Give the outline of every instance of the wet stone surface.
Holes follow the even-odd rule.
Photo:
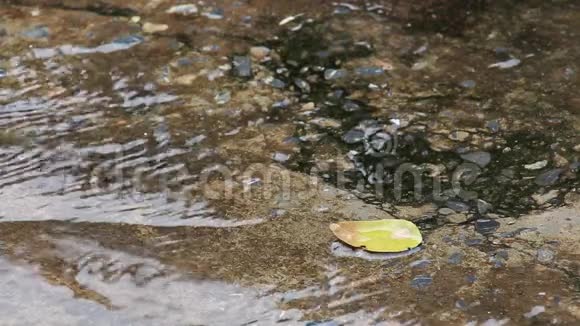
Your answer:
[[[575,1],[457,1],[453,0],[352,2],[272,1],[149,1],[22,0],[0,2],[0,284],[0,324],[15,325],[160,325],[409,325],[577,324],[580,319],[580,197],[579,193],[580,127],[580,8]],[[417,223],[425,242],[415,250],[394,254],[375,254],[337,242],[327,226],[338,221],[401,218]]]

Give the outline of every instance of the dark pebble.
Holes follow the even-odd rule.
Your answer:
[[[476,221],[475,226],[476,231],[484,235],[487,235],[492,233],[499,228],[500,224],[500,223],[494,220],[486,219],[480,219]]]
[[[354,129],[349,131],[343,136],[343,140],[348,144],[353,144],[361,142],[364,138],[364,131],[356,129]]]
[[[455,211],[456,212],[465,212],[469,211],[470,207],[469,205],[461,202],[453,201],[448,201],[446,204],[447,207]]]

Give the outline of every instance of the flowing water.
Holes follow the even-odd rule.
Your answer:
[[[68,0],[0,0],[0,299],[0,325],[161,325],[488,325],[577,324],[580,319],[580,181],[580,7],[574,0],[516,1],[454,0],[349,2],[240,0],[191,2],[167,0],[100,1]],[[373,254],[338,243],[327,226],[337,221],[404,217],[420,226],[425,240],[421,247],[402,254]]]

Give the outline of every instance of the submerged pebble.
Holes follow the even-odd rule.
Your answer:
[[[475,226],[476,231],[484,235],[488,235],[494,232],[499,228],[500,224],[500,223],[494,220],[488,219],[480,219],[476,221]]]
[[[461,213],[453,213],[451,214],[446,216],[446,220],[451,223],[456,224],[461,224],[467,222],[468,219],[466,215]]]
[[[420,276],[416,276],[411,282],[411,286],[416,289],[423,289],[431,285],[433,280],[432,279],[430,276],[422,275],[418,275]]]
[[[347,71],[343,69],[326,69],[324,73],[324,76],[325,80],[336,80],[344,78],[348,75]]]
[[[449,264],[454,265],[460,265],[463,259],[463,254],[460,252],[456,252],[449,256],[448,261]]]
[[[456,212],[465,212],[469,211],[470,207],[469,205],[461,202],[455,201],[447,201],[446,204],[446,206]]]
[[[171,14],[177,14],[186,16],[191,15],[197,14],[198,12],[198,7],[194,4],[184,4],[182,5],[178,5],[170,7],[166,12],[166,13]]]
[[[528,170],[538,170],[543,168],[547,166],[548,165],[548,161],[547,160],[543,160],[530,164],[524,165],[524,168]]]
[[[506,61],[494,63],[494,64],[489,65],[489,68],[493,68],[506,69],[512,68],[518,66],[521,62],[522,61],[516,58],[512,58],[512,59]]]
[[[276,152],[273,156],[273,160],[280,163],[284,163],[288,161],[290,159],[290,155],[284,153],[278,152]]]
[[[555,257],[555,253],[551,250],[546,248],[542,248],[537,251],[537,260],[541,263],[549,263],[553,261]]]
[[[465,80],[460,83],[460,85],[461,87],[466,88],[468,89],[473,88],[476,86],[476,82],[472,80]]]
[[[46,38],[50,35],[50,31],[48,27],[44,26],[36,26],[22,32],[22,35],[27,38],[33,39],[37,39]]]
[[[480,152],[475,152],[463,154],[461,156],[462,159],[466,161],[474,163],[483,168],[484,167],[488,165],[491,161],[491,154],[487,152],[479,151]]]
[[[565,170],[561,169],[555,169],[543,173],[539,175],[535,178],[535,183],[540,186],[548,186],[553,185],[559,180],[561,173]]]
[[[262,60],[266,58],[266,57],[270,55],[271,49],[268,48],[263,46],[256,46],[250,48],[250,53],[253,58],[257,60]]]
[[[229,102],[231,98],[231,92],[229,91],[222,91],[218,93],[217,93],[214,98],[215,102],[219,105],[221,105],[225,104]]]
[[[343,136],[343,140],[348,144],[353,144],[362,142],[365,136],[364,131],[358,129],[354,129],[349,131]]]
[[[355,70],[356,74],[357,74],[364,77],[370,77],[379,76],[383,74],[384,74],[384,70],[380,67],[374,67],[370,66],[372,67],[360,67]]]
[[[310,93],[311,89],[309,83],[302,79],[298,78],[297,77],[294,81],[294,84],[300,89],[302,93]]]
[[[235,76],[247,78],[252,76],[251,60],[249,57],[245,56],[234,56],[232,63],[233,67],[233,72]]]
[[[501,127],[499,121],[495,120],[491,120],[486,123],[486,128],[488,128],[491,132],[496,133],[500,131]]]
[[[143,32],[150,34],[158,33],[161,32],[166,31],[169,27],[168,25],[164,24],[158,24],[147,22],[145,22],[142,27]]]
[[[224,13],[223,9],[219,8],[213,8],[213,9],[207,12],[204,12],[202,15],[212,20],[220,20],[224,18]]]
[[[282,89],[286,87],[286,83],[285,82],[281,80],[276,78],[271,77],[265,79],[264,82],[272,87],[280,89]]]
[[[546,307],[542,306],[537,305],[539,306],[534,306],[530,311],[524,314],[524,317],[529,319],[530,318],[536,317],[538,315],[545,312],[545,308]]]

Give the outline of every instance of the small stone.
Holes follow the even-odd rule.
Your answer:
[[[494,253],[490,257],[489,261],[493,263],[496,268],[499,268],[505,266],[506,262],[509,258],[509,253],[505,250],[499,250]]]
[[[386,134],[385,135],[389,137],[383,137],[379,135],[379,134],[383,134],[385,133],[380,133],[373,136],[370,142],[370,144],[373,149],[377,151],[381,151],[386,145],[390,143],[392,139],[391,139],[390,135]]]
[[[559,193],[558,189],[554,189],[544,194],[536,194],[532,195],[532,197],[537,204],[541,206],[545,204],[553,199],[558,197]]]
[[[352,10],[347,6],[337,5],[339,6],[336,6],[333,12],[335,14],[339,15],[344,14],[348,14],[352,12]]]
[[[302,93],[310,93],[311,89],[309,84],[305,80],[298,78],[297,77],[294,81],[294,84],[300,89]]]
[[[449,256],[448,261],[449,264],[453,265],[457,265],[461,264],[463,257],[463,253],[459,252],[456,252]]]
[[[361,142],[364,138],[364,131],[356,129],[354,129],[349,131],[343,136],[343,140],[348,144],[353,144]]]
[[[316,211],[321,213],[325,213],[330,211],[330,208],[326,206],[319,206],[316,210]]]
[[[281,101],[276,101],[272,106],[273,109],[283,109],[288,108],[291,103],[289,99],[285,99]]]
[[[29,29],[23,32],[21,34],[27,38],[34,39],[47,38],[50,34],[49,28],[45,26],[36,26],[34,27]]]
[[[557,153],[554,153],[553,157],[554,165],[555,167],[559,167],[560,168],[565,167],[569,165],[569,161],[564,157]]]
[[[478,212],[481,214],[485,214],[490,211],[493,207],[491,204],[481,199],[479,199],[477,200],[477,204]]]
[[[476,282],[477,280],[477,276],[475,275],[467,275],[465,278],[466,281],[470,284],[472,284]]]
[[[540,186],[549,186],[554,184],[559,180],[561,173],[565,170],[561,169],[555,169],[543,173],[539,175],[535,178],[535,183]]]
[[[512,68],[518,66],[521,62],[521,60],[514,58],[506,61],[500,62],[498,62],[490,65],[487,67],[492,68],[507,69]]]
[[[474,152],[461,155],[461,158],[466,161],[474,163],[483,168],[484,167],[488,165],[491,161],[491,154],[487,152],[483,152],[482,151],[478,152]]]
[[[250,53],[252,57],[253,58],[260,61],[268,57],[271,52],[271,49],[268,48],[263,46],[256,46],[250,48]]]
[[[411,286],[416,289],[423,289],[431,285],[432,283],[432,279],[430,276],[422,275],[418,275],[420,276],[416,276],[411,282]]]
[[[341,127],[342,125],[340,121],[335,119],[321,117],[312,120],[309,122],[323,128],[328,128],[337,129]]]
[[[529,319],[535,317],[540,314],[545,312],[545,307],[543,306],[534,306],[531,310],[531,311],[524,314],[524,317]]]
[[[217,93],[215,97],[214,98],[215,102],[219,105],[223,105],[229,102],[231,98],[231,92],[229,91],[222,91],[218,93]]]
[[[278,218],[282,217],[286,215],[287,211],[283,209],[274,209],[271,214],[272,217],[274,218]]]
[[[450,139],[456,141],[464,141],[468,139],[470,135],[468,132],[462,131],[453,131],[449,136]]]
[[[143,36],[137,35],[129,35],[114,39],[112,43],[126,46],[130,46],[138,44],[143,42],[144,40]]]
[[[313,102],[309,102],[302,105],[301,110],[304,111],[310,111],[315,109],[315,103]]]
[[[273,160],[280,163],[284,163],[288,161],[290,159],[290,155],[284,153],[278,152],[276,152],[273,156]]]
[[[542,248],[537,251],[537,258],[538,262],[543,263],[545,264],[550,263],[554,260],[555,256],[555,253],[551,250],[546,248]]]
[[[543,160],[530,164],[524,165],[524,168],[528,170],[538,170],[543,168],[547,166],[548,165],[548,161],[547,160]]]
[[[465,80],[460,83],[460,85],[461,87],[469,89],[474,88],[476,86],[476,82],[472,80]]]
[[[469,307],[467,303],[462,299],[460,299],[456,301],[455,306],[456,308],[461,310],[465,310]]]
[[[444,215],[448,215],[455,214],[455,211],[449,208],[445,207],[438,210],[438,212],[439,214]]]
[[[251,77],[252,75],[251,59],[249,57],[245,56],[234,56],[232,63],[233,67],[233,72],[235,76],[240,77],[245,77],[243,78]]]
[[[346,100],[344,104],[343,105],[343,110],[347,112],[352,112],[360,110],[360,105],[355,102],[351,100]]]
[[[420,61],[415,63],[414,63],[412,67],[410,68],[413,70],[418,71],[422,70],[426,68],[430,65],[430,62],[428,61]]]
[[[447,201],[446,204],[447,207],[455,211],[456,212],[465,212],[469,211],[470,207],[469,205],[458,201]]]
[[[487,235],[492,233],[499,228],[500,224],[500,223],[494,220],[486,219],[480,219],[476,221],[475,226],[476,231],[484,235]]]
[[[165,31],[169,28],[169,26],[165,24],[158,24],[147,22],[145,22],[142,27],[143,32],[150,34],[157,33]]]
[[[192,146],[196,145],[200,143],[208,137],[204,135],[199,135],[192,138],[185,142],[187,146]]]
[[[181,5],[177,5],[170,8],[166,11],[166,13],[171,14],[175,14],[187,16],[197,14],[198,12],[198,7],[194,4],[185,4]]]
[[[464,214],[458,213],[454,213],[447,216],[446,217],[447,221],[454,224],[460,224],[464,223],[468,220],[466,215]]]
[[[575,146],[574,145],[573,149],[575,152],[579,152],[580,154],[580,144],[579,144]]]
[[[495,120],[491,120],[486,123],[486,128],[488,128],[491,132],[496,133],[501,129],[501,125],[500,125],[499,121]]]
[[[335,80],[339,79],[344,78],[348,75],[347,71],[343,69],[326,69],[324,73],[324,76],[325,80]]]
[[[210,11],[206,12],[205,11],[202,15],[212,20],[219,20],[224,18],[224,13],[223,9],[219,8],[214,8]]]
[[[384,70],[380,67],[376,67],[373,66],[369,67],[360,67],[355,70],[356,74],[366,77],[370,77],[379,76],[383,74],[384,74]]]

